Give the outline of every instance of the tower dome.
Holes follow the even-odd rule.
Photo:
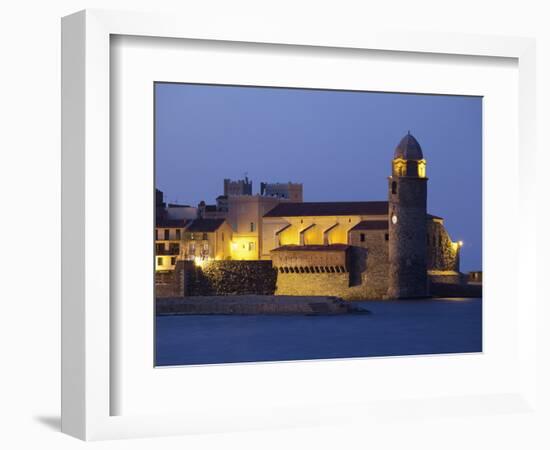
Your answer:
[[[418,161],[423,159],[423,155],[421,147],[417,140],[408,132],[401,140],[395,150],[394,155],[394,159],[400,158],[406,160],[416,160]]]

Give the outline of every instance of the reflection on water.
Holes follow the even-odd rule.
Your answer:
[[[482,300],[478,299],[440,299],[360,302],[362,306],[370,310],[373,314],[365,315],[312,316],[162,316],[156,318],[156,365],[177,365],[338,358],[354,357],[477,352],[482,351]]]

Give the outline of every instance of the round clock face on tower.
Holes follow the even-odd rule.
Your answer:
[[[391,220],[393,224],[396,224],[397,222],[397,216],[394,214],[393,213]]]

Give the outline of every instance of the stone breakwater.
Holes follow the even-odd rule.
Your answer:
[[[250,315],[261,314],[284,315],[296,314],[307,315],[334,315],[356,313],[369,313],[366,309],[356,306],[337,297],[317,296],[299,296],[246,295],[242,296],[204,296],[161,298],[156,298],[156,315],[210,315],[215,314]]]

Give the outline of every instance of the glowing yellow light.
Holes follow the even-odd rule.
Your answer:
[[[458,246],[461,247],[463,246],[463,241],[459,240],[461,241],[458,241]]]
[[[237,250],[237,243],[235,242],[231,242],[231,248],[233,251]]]
[[[418,163],[418,176],[421,178],[425,178],[426,176],[426,161],[424,160],[420,160]]]
[[[198,257],[194,259],[194,264],[198,267],[204,267],[205,263],[206,263],[206,259],[201,257]]]

